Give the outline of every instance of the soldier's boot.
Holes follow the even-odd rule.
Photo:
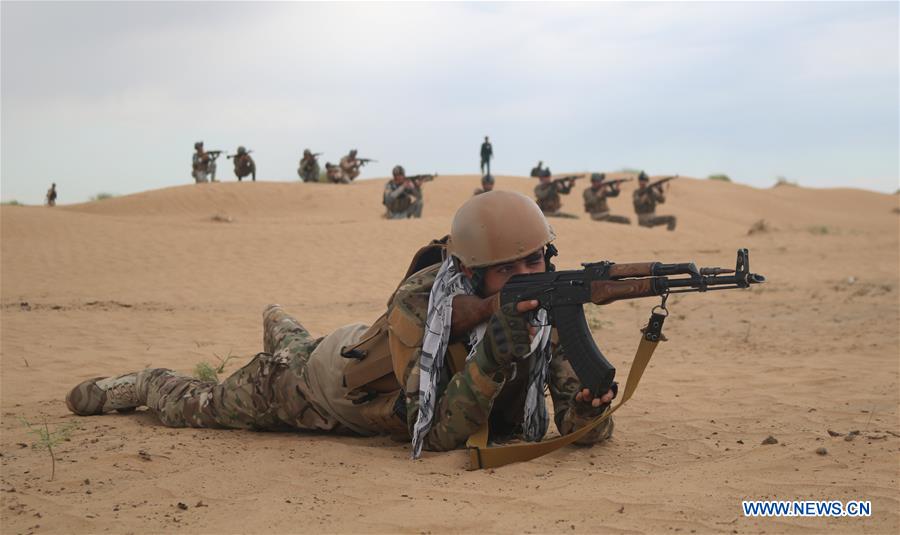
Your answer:
[[[669,216],[669,219],[667,225],[667,230],[669,231],[673,231],[676,227],[676,220],[675,216]]]
[[[138,375],[142,372],[136,372],[114,377],[105,378],[100,377],[85,381],[71,390],[66,397],[66,404],[73,413],[84,416],[101,414],[115,410],[122,412],[127,412],[145,404],[147,399],[147,392],[146,385],[138,381]]]

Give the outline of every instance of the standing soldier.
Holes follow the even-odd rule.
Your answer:
[[[233,158],[234,172],[239,182],[245,177],[252,174],[252,180],[255,181],[255,163],[249,153],[253,151],[249,151],[243,146],[239,146],[237,149],[237,154],[233,156],[228,156],[228,158]]]
[[[540,182],[534,189],[537,203],[544,215],[550,217],[557,217],[578,219],[576,215],[560,212],[561,204],[560,194],[569,194],[578,176],[571,176],[553,180],[549,175],[545,174],[539,177]]]
[[[490,161],[493,155],[492,146],[487,135],[485,136],[484,141],[481,146],[480,153],[481,161],[480,166],[482,175],[489,176],[491,172],[490,167]]]
[[[338,165],[333,164],[327,161],[325,165],[326,173],[329,183],[349,184],[350,180],[344,175],[342,168]]]
[[[57,197],[56,184],[53,182],[51,186],[46,193],[46,205],[50,207],[56,206],[55,205]]]
[[[85,416],[146,406],[165,426],[273,430],[287,428],[367,436],[394,434],[409,438],[412,458],[418,458],[423,450],[442,451],[464,447],[466,440],[480,430],[494,439],[520,438],[531,442],[543,439],[552,420],[561,434],[571,433],[607,411],[617,388],[595,396],[581,385],[556,337],[537,301],[529,300],[499,306],[498,292],[512,275],[551,271],[555,233],[531,200],[516,192],[498,191],[468,199],[453,217],[450,236],[420,251],[388,305],[387,311],[370,330],[359,324],[347,325],[322,338],[316,338],[278,305],[269,305],[263,312],[263,352],[256,355],[251,362],[218,384],[180,375],[169,369],[149,368],[116,377],[88,379],[75,387],[66,396],[67,407],[76,414]],[[609,418],[575,442],[590,446],[611,437],[614,423]],[[377,364],[378,373],[359,374],[358,357]],[[549,390],[553,411],[548,410],[544,390]]]
[[[397,165],[392,169],[393,180],[387,183],[383,195],[383,203],[386,208],[386,218],[391,219],[420,218],[423,206],[423,197],[420,181],[413,179],[407,179],[403,166]]]
[[[316,157],[322,153],[312,153],[308,148],[303,150],[303,156],[299,163],[298,174],[304,182],[318,182],[319,178],[320,170],[319,164]]]
[[[492,175],[488,174],[482,177],[481,182],[482,187],[475,189],[473,195],[477,195],[488,192],[493,190],[495,181]]]
[[[607,197],[617,197],[620,193],[620,187],[619,182],[605,183],[605,174],[601,173],[592,173],[591,178],[591,187],[584,190],[583,194],[585,211],[589,213],[592,220],[623,224],[630,224],[630,219],[623,216],[611,215],[609,209],[607,201]]]
[[[635,211],[638,217],[638,225],[646,227],[652,227],[662,225],[667,225],[667,230],[672,231],[676,228],[676,217],[671,215],[663,216],[659,216],[655,215],[655,211],[656,203],[665,203],[665,197],[662,188],[662,184],[649,185],[649,179],[645,172],[641,171],[638,178],[639,186],[633,193],[633,202]]]

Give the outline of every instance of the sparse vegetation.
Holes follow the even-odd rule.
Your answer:
[[[2,202],[2,205],[13,206],[23,206],[23,204],[18,201],[14,199],[12,200]]]
[[[816,235],[827,235],[833,232],[827,226],[823,225],[815,225],[808,227],[807,231],[811,233],[811,234]]]
[[[323,167],[320,171],[318,178],[318,182],[321,183],[329,183],[330,181],[327,175],[327,171]]]
[[[624,173],[636,175],[640,173],[642,169],[629,168],[625,167],[627,168],[623,168],[618,171],[620,173]]]
[[[710,180],[714,180],[726,182],[731,182],[731,180],[729,176],[723,173],[721,174],[715,174],[708,176],[709,181]]]
[[[113,193],[102,192],[95,195],[90,198],[91,201],[99,201],[109,199],[115,197]]]
[[[202,361],[197,364],[194,369],[194,376],[204,382],[219,383],[219,374],[223,373],[226,365],[234,356],[229,350],[229,354],[223,358],[217,354],[213,354],[219,362],[219,365],[215,367],[206,361]]]
[[[763,233],[767,233],[774,229],[763,219],[756,222],[752,225],[748,231],[748,235],[751,235]]]
[[[234,222],[234,218],[230,216],[222,214],[216,214],[210,218],[214,222],[230,223]]]
[[[796,181],[791,181],[786,178],[787,177],[781,176],[776,177],[776,182],[775,187],[782,186],[796,186],[798,185]]]
[[[51,470],[50,481],[53,481],[55,474],[55,456],[53,448],[62,442],[68,439],[75,426],[74,421],[58,427],[52,432],[45,420],[42,426],[34,426],[25,419],[20,417],[20,419],[29,432],[37,437],[37,440],[31,444],[32,449],[37,450],[46,449],[51,457]]]

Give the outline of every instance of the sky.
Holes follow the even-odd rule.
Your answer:
[[[379,161],[364,168],[362,177],[385,177],[398,162],[411,173],[478,174],[478,150],[485,134],[494,144],[493,174],[525,175],[541,159],[555,172],[608,171],[626,168],[701,177],[722,172],[741,183],[768,188],[781,176],[809,187],[855,187],[893,193],[900,176],[900,2],[515,3],[268,3],[106,2],[0,2],[0,199],[39,204],[51,182],[58,183],[60,203],[81,202],[98,193],[123,194],[191,183],[190,160],[194,141],[233,153],[239,144],[254,150],[258,180],[293,181],[303,148],[325,153],[321,160],[335,162],[351,148]],[[221,159],[217,177],[234,181],[229,160]]]

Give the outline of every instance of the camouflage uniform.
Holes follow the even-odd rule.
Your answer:
[[[422,337],[411,341],[414,354],[400,381],[406,387],[392,396],[387,416],[374,405],[383,402],[383,395],[372,400],[343,386],[343,370],[352,360],[341,356],[341,348],[358,342],[367,328],[362,325],[349,325],[324,338],[316,339],[276,304],[264,310],[264,353],[257,354],[251,362],[217,385],[161,369],[146,369],[136,373],[134,406],[146,405],[168,427],[217,427],[262,430],[298,429],[374,435],[404,432],[410,435],[418,417],[419,371]],[[433,450],[448,450],[458,447],[489,418],[494,438],[515,436],[520,432],[527,373],[507,370],[486,374],[479,360],[473,359],[455,376],[447,371],[443,384],[439,385],[436,412],[424,447]],[[580,384],[558,346],[550,363],[549,382],[557,426],[561,433],[570,432],[597,415],[599,410],[573,400]],[[406,279],[389,303],[389,314],[395,311],[423,329],[429,296],[438,265],[419,272]],[[102,414],[107,394],[91,380],[76,386],[65,399],[71,411],[81,415]],[[591,444],[609,437],[614,424],[609,420],[578,443]]]
[[[359,169],[361,165],[357,158],[348,155],[341,158],[339,165],[344,177],[349,181],[351,181],[358,177],[360,173]]]
[[[349,184],[350,180],[345,175],[341,167],[337,165],[333,165],[329,163],[326,166],[326,175],[330,182],[334,183],[345,184]]]
[[[298,174],[304,182],[319,182],[320,167],[315,156],[310,155],[309,157],[305,156],[299,161]]]
[[[209,181],[210,176],[211,174],[214,180],[214,174],[215,162],[210,157],[208,153],[204,151],[199,152],[195,151],[192,158],[192,176],[195,180],[196,183],[204,183]]]
[[[46,194],[46,204],[51,207],[55,206],[57,197],[56,184],[55,186],[55,182],[48,190]]]
[[[577,216],[559,211],[561,206],[560,194],[569,194],[573,186],[564,182],[550,182],[548,183],[541,183],[536,186],[534,190],[537,204],[546,217],[576,218]]]
[[[619,196],[620,192],[618,188],[613,189],[606,187],[601,187],[595,190],[592,186],[584,190],[583,195],[585,211],[589,213],[592,220],[623,224],[630,224],[630,219],[623,216],[611,215],[606,198]]]
[[[633,196],[634,209],[638,217],[638,225],[646,227],[652,227],[662,225],[667,225],[667,230],[674,230],[676,225],[676,220],[675,216],[659,216],[655,215],[655,208],[657,203],[665,203],[665,197],[663,193],[656,187],[640,187],[634,191]]]
[[[391,219],[420,218],[421,217],[424,201],[421,187],[416,185],[413,180],[413,189],[406,188],[406,182],[398,183],[392,180],[386,183],[383,195],[383,203],[386,208],[386,218]]]
[[[255,163],[251,156],[247,152],[237,155],[233,158],[234,172],[240,182],[245,176],[252,176],[252,181],[255,181],[255,171],[256,173]]]

